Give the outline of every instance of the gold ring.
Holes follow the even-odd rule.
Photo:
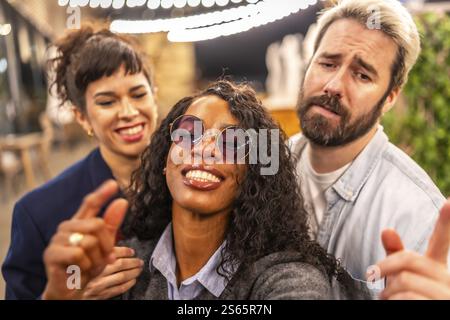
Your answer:
[[[78,246],[83,239],[84,237],[84,235],[80,233],[76,232],[74,233],[73,233],[69,236],[69,240],[70,245],[74,246]]]

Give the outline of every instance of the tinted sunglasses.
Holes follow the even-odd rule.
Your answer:
[[[222,155],[223,159],[231,159],[235,160],[244,158],[250,153],[251,140],[250,136],[242,129],[237,126],[228,126],[219,131],[215,136],[215,142]],[[190,150],[197,144],[201,142],[205,134],[205,126],[203,120],[193,115],[182,115],[178,117],[169,125],[171,138],[174,143],[186,150]]]

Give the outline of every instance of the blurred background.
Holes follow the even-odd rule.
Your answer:
[[[0,0],[0,262],[3,262],[9,244],[12,208],[15,202],[28,191],[40,185],[86,155],[95,145],[95,141],[89,140],[74,121],[70,110],[57,108],[58,102],[49,92],[45,63],[52,52],[48,49],[51,43],[69,29],[75,29],[86,23],[108,28],[116,32],[134,34],[152,63],[158,89],[159,119],[163,118],[174,103],[201,88],[210,81],[226,75],[236,81],[248,81],[257,91],[264,104],[289,136],[300,130],[294,109],[305,66],[311,55],[317,13],[333,1],[283,0],[277,1],[276,11],[264,12],[264,7],[269,0]],[[385,118],[383,124],[392,141],[413,157],[433,178],[444,194],[450,195],[450,33],[450,1],[402,0],[413,14],[422,34],[423,52],[397,105]],[[179,28],[182,23],[194,24],[197,28],[186,31]],[[4,282],[0,276],[0,299],[4,298]]]

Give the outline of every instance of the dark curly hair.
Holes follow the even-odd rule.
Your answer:
[[[286,137],[280,129],[281,134],[278,141],[271,141],[279,145],[279,171],[273,175],[261,175],[262,164],[247,164],[248,169],[238,189],[238,193],[234,203],[226,235],[226,245],[222,253],[222,261],[218,269],[219,274],[227,277],[235,270],[228,270],[226,267],[238,262],[242,268],[247,266],[266,255],[279,251],[295,251],[300,253],[303,261],[319,268],[332,278],[343,272],[337,261],[328,255],[318,243],[310,239],[306,213],[303,207],[302,199],[289,149],[285,143]],[[142,153],[141,166],[133,175],[129,193],[131,208],[122,232],[127,237],[136,237],[142,240],[158,240],[171,219],[171,209],[172,199],[163,172],[171,145],[171,137],[169,131],[169,124],[180,115],[184,114],[190,105],[197,99],[204,96],[215,95],[228,102],[231,114],[239,121],[239,126],[244,129],[279,129],[257,98],[255,93],[248,85],[237,85],[225,80],[220,80],[211,85],[201,93],[181,100],[173,107],[154,134],[150,146]]]
[[[85,92],[89,84],[105,76],[110,76],[117,71],[123,64],[126,74],[134,74],[143,72],[152,88],[152,79],[148,61],[139,48],[137,41],[133,38],[116,34],[106,29],[95,31],[93,27],[86,25],[78,30],[69,31],[66,35],[56,41],[54,44],[57,50],[57,56],[49,60],[47,64],[49,71],[55,73],[54,81],[51,83],[51,87],[56,86],[56,93],[62,104],[69,102],[81,110],[85,112]]]

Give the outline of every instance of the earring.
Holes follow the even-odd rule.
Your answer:
[[[163,170],[163,175],[166,175],[167,168],[165,166]]]
[[[87,134],[89,137],[93,137],[94,135],[93,130],[91,129],[89,129],[87,133]]]

